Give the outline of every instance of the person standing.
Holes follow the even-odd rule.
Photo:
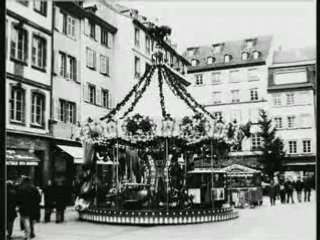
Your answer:
[[[310,202],[311,192],[312,182],[310,177],[306,177],[304,183],[304,200],[305,202],[308,201]]]
[[[275,185],[273,180],[271,180],[269,187],[269,194],[271,206],[274,206],[275,205],[276,195],[276,185]]]
[[[65,182],[62,182],[58,184],[55,189],[55,193],[56,211],[56,223],[59,223],[64,222],[64,212],[68,202],[68,197],[69,195],[67,187],[64,183]]]
[[[24,177],[21,184],[18,188],[17,193],[17,203],[19,207],[19,212],[23,223],[25,234],[25,240],[30,240],[30,239],[35,237],[34,224],[35,220],[38,218],[38,214],[39,206],[41,199],[41,197],[38,190],[35,186],[31,184],[31,180],[30,177]]]
[[[12,181],[8,180],[6,183],[7,189],[7,229],[8,239],[12,239],[13,227],[15,218],[17,217],[16,208],[16,192],[14,187],[14,183]]]
[[[295,183],[295,187],[297,194],[297,199],[300,204],[302,198],[301,195],[302,197],[303,184],[304,186],[303,182],[302,182],[300,177],[298,177],[297,181]]]
[[[287,204],[288,203],[290,202],[290,198],[291,199],[291,203],[294,204],[293,196],[293,192],[294,188],[293,184],[290,179],[287,179],[286,183],[285,181],[285,188],[287,200]]]
[[[286,202],[286,196],[285,185],[283,181],[282,180],[279,184],[279,192],[281,204],[285,204]]]
[[[51,180],[49,180],[47,185],[44,189],[43,194],[44,192],[44,199],[45,211],[44,222],[50,222],[51,214],[52,214],[55,203],[54,200],[54,185],[53,185]]]

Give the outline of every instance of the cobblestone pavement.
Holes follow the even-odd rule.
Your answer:
[[[311,240],[316,240],[316,209],[315,192],[312,192],[312,202],[289,204],[281,205],[278,199],[275,206],[270,207],[269,199],[265,198],[262,206],[251,209],[250,208],[238,210],[240,216],[238,219],[224,222],[174,226],[158,226],[148,227],[109,225],[77,221],[78,214],[70,208],[66,213],[66,222],[56,225],[54,215],[51,223],[45,223],[41,222],[35,225],[36,236],[35,240],[102,240],[143,239],[181,239],[186,240],[190,239],[194,240],[201,239],[230,240]],[[19,219],[16,219],[14,229],[14,240],[23,240],[23,233],[19,228]]]

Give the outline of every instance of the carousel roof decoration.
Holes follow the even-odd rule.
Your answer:
[[[236,143],[239,130],[239,125],[235,122],[226,124],[220,119],[218,120],[200,104],[195,100],[187,90],[180,76],[172,69],[168,66],[166,56],[162,47],[165,38],[171,34],[171,29],[166,26],[158,26],[152,25],[150,28],[150,33],[156,41],[155,50],[152,55],[152,59],[153,65],[147,68],[144,74],[123,99],[106,115],[100,118],[100,122],[91,120],[82,125],[80,140],[85,141],[90,140],[100,144],[105,145],[115,140],[129,144],[144,143],[152,142],[155,138],[173,138],[185,141],[189,144],[197,143],[214,138],[225,142],[230,145]],[[128,117],[133,111],[150,85],[155,72],[157,72],[158,93],[160,98],[161,115],[162,117],[161,126],[157,126],[151,118],[138,114]],[[180,125],[175,118],[174,120],[168,111],[164,91],[165,83],[174,96],[182,100],[194,113],[193,117],[185,116]]]

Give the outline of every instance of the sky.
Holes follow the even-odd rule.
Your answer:
[[[282,49],[297,48],[307,46],[315,46],[316,42],[316,1],[307,0],[260,1],[234,1],[230,0],[226,1],[197,1],[193,0],[189,1],[148,1],[120,1],[119,4],[139,10],[139,14],[146,16],[151,20],[158,19],[158,24],[171,26],[172,30],[171,38],[173,42],[178,44],[178,49],[180,52],[189,47],[203,45],[209,45],[220,42],[231,40],[240,40],[255,37],[261,35],[273,35],[275,46],[281,45]]]

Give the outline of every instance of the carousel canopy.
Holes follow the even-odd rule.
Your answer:
[[[256,173],[260,173],[260,171],[258,170],[253,169],[248,167],[237,164],[232,164],[234,165],[231,165],[221,169],[223,171],[227,172],[228,175],[252,175]]]

